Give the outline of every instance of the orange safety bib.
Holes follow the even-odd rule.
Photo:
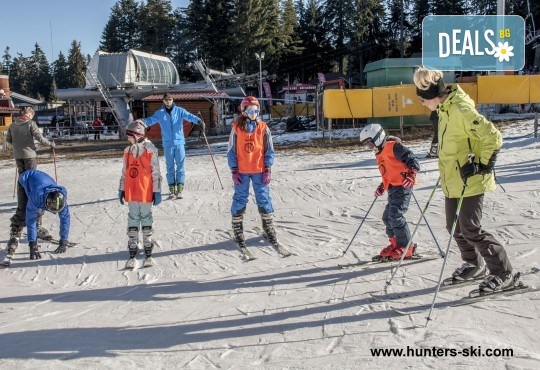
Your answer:
[[[382,181],[386,190],[388,190],[389,185],[397,186],[401,186],[404,178],[402,174],[403,172],[407,173],[409,170],[405,164],[397,159],[394,155],[394,146],[397,141],[388,141],[381,152],[376,155],[376,160],[378,164],[379,170],[382,176]]]
[[[151,203],[153,196],[153,184],[151,163],[152,153],[149,153],[146,149],[138,159],[134,157],[131,152],[127,153],[124,153],[124,160],[126,164],[125,183],[124,187],[125,195],[125,199],[127,202],[132,201],[144,203]]]
[[[264,170],[264,135],[267,127],[265,122],[259,121],[255,129],[252,133],[248,133],[245,131],[240,129],[237,124],[233,124],[233,127],[236,133],[236,152],[238,163],[238,171],[245,174],[262,173]]]

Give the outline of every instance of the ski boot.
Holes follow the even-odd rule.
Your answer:
[[[23,228],[22,227],[18,227],[12,226],[10,232],[10,237],[7,246],[7,253],[12,255],[13,254],[14,254],[17,248],[19,243],[19,239],[21,236]]]
[[[480,293],[492,293],[507,290],[513,288],[519,284],[519,280],[514,279],[514,276],[511,272],[502,276],[489,275],[480,283],[479,288]]]
[[[427,155],[426,158],[438,158],[438,144],[436,143],[432,143],[434,144],[431,144],[430,150]]]
[[[396,238],[394,237],[390,237],[389,240],[390,244],[381,251],[380,254],[372,257],[372,261],[377,262],[384,262],[388,260],[388,257],[390,252],[396,245]]]
[[[176,195],[177,199],[183,199],[183,194],[182,196],[184,185],[182,184],[177,184],[176,187]]]
[[[250,261],[256,259],[247,248],[244,234],[243,229],[243,214],[232,217],[232,224],[234,239],[238,244],[239,250],[240,248],[241,256],[242,260],[246,261]]]
[[[272,246],[280,255],[282,257],[288,257],[292,254],[288,251],[278,242],[276,233],[273,222],[272,213],[261,213],[262,224],[265,236],[268,241]]]
[[[127,262],[126,261],[125,269],[133,269],[135,268],[136,256],[138,249],[138,231],[139,231],[138,227],[129,227],[128,230],[128,244],[129,258]]]
[[[151,226],[143,226],[142,230],[143,236],[143,241],[145,256],[146,256],[143,265],[144,268],[153,266],[154,264],[152,257],[152,254],[154,243],[151,237],[153,233],[153,230]]]
[[[407,247],[397,245],[391,249],[392,250],[388,253],[388,257],[389,261],[400,260],[405,252],[406,252],[404,259],[410,259],[415,255],[416,249],[416,244],[412,243],[411,244],[407,250]]]
[[[169,194],[170,192],[168,199],[174,199],[176,196],[176,188],[174,184],[170,185],[169,186]]]
[[[30,242],[29,245],[30,250],[30,254],[29,258],[32,260],[37,259],[41,259],[42,257],[39,251],[40,247],[37,243],[38,242]]]
[[[486,274],[486,267],[483,261],[479,260],[476,264],[465,262],[453,272],[452,277],[443,280],[443,285],[453,285],[462,284],[468,282],[485,278]]]

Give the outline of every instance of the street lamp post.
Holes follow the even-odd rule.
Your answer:
[[[262,92],[262,60],[263,60],[265,56],[265,52],[261,52],[259,55],[259,53],[255,53],[256,58],[259,62],[259,77],[260,81],[259,86],[259,97],[261,98],[263,97]]]

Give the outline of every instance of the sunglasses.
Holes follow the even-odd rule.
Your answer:
[[[173,101],[173,99],[172,98],[169,98],[165,99],[162,100],[166,101]]]
[[[246,112],[248,114],[257,114],[261,111],[258,109],[247,109]]]

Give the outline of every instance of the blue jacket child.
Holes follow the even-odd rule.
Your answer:
[[[57,185],[55,181],[48,175],[41,171],[32,169],[21,174],[18,181],[24,189],[28,197],[28,201],[26,209],[26,223],[28,238],[30,249],[30,259],[40,259],[41,257],[37,243],[37,224],[38,214],[43,211],[48,211],[54,213],[58,213],[60,218],[60,246],[53,252],[58,253],[64,253],[69,243],[68,240],[70,225],[70,218],[69,209],[67,203],[67,191],[64,187]]]

